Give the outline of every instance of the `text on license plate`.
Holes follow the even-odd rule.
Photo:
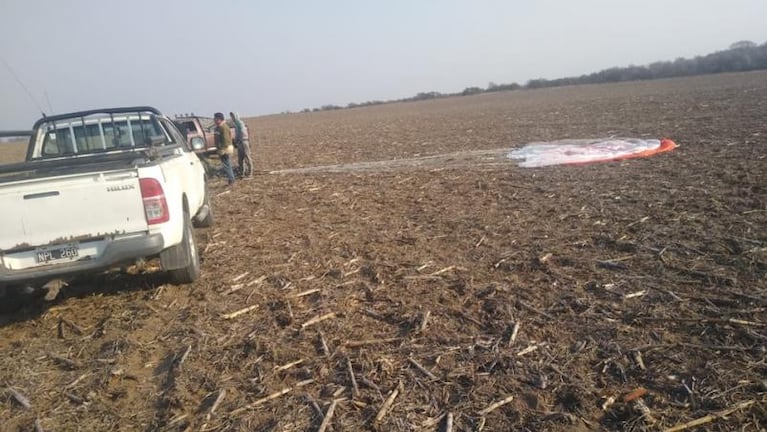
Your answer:
[[[79,246],[76,244],[65,245],[38,249],[35,252],[35,258],[37,263],[47,263],[53,261],[72,259],[79,257]]]

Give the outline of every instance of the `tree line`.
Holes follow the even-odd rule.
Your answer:
[[[576,85],[609,83],[679,77],[730,72],[741,72],[767,69],[767,43],[760,45],[750,41],[739,41],[731,45],[728,49],[692,58],[678,58],[672,61],[660,61],[642,66],[615,67],[579,76],[554,79],[532,79],[523,85],[517,83],[497,84],[492,82],[485,88],[474,86],[457,93],[421,92],[411,97],[392,100],[376,100],[359,103],[350,103],[345,106],[335,105],[325,105],[312,109],[306,108],[300,112],[313,112],[363,107],[388,103],[421,101],[456,96],[465,96],[486,93]]]

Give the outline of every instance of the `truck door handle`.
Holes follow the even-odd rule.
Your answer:
[[[36,193],[24,195],[23,198],[25,200],[35,199],[56,196],[60,195],[60,191],[47,191],[49,192]]]

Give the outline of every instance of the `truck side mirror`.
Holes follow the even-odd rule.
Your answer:
[[[193,137],[191,140],[191,145],[193,150],[197,151],[198,150],[203,150],[205,146],[205,142],[203,138],[201,137]]]

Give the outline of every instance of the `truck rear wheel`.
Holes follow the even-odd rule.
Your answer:
[[[192,224],[188,212],[184,211],[184,230],[181,244],[172,247],[162,253],[161,260],[164,268],[168,268],[168,273],[172,282],[176,284],[188,284],[198,280],[200,273],[200,260],[195,241]],[[179,264],[183,265],[178,268],[171,268]]]

